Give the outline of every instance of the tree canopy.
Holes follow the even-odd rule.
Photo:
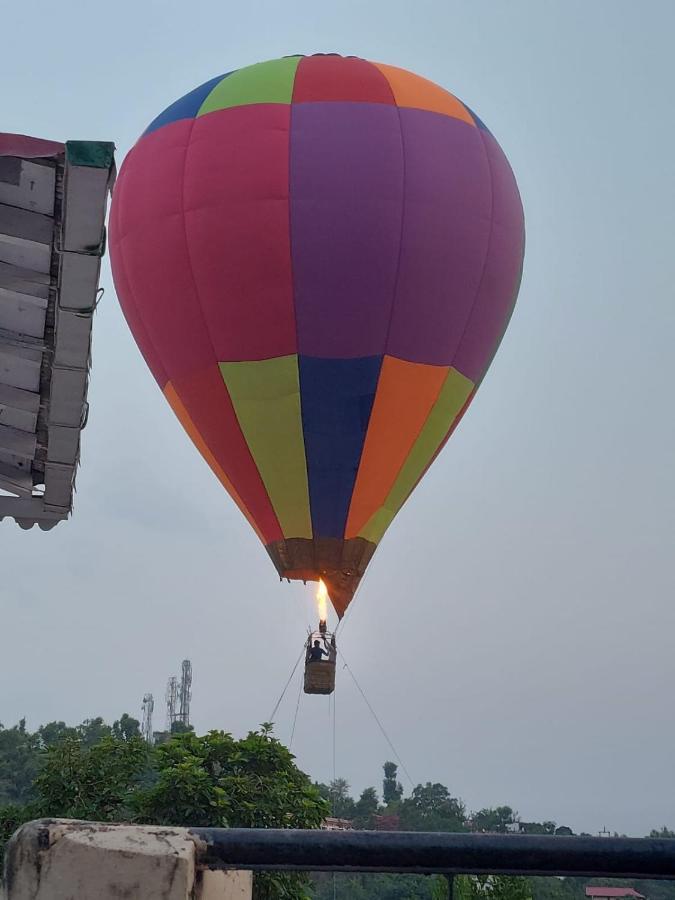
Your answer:
[[[355,798],[345,778],[336,778],[328,784],[314,784],[297,767],[290,751],[274,737],[269,723],[239,739],[221,730],[199,736],[191,729],[169,735],[164,743],[151,748],[141,737],[139,721],[125,713],[110,726],[99,716],[72,727],[55,720],[30,733],[24,720],[9,728],[0,727],[0,848],[22,822],[42,816],[191,826],[318,828],[328,815],[349,821],[356,828],[391,830],[459,831],[571,835],[573,830],[552,820],[525,822],[508,804],[471,811],[445,784],[430,781],[419,784],[405,797],[395,762],[384,762],[381,798],[374,786],[365,787]],[[255,877],[255,893],[257,900],[342,900],[418,900],[445,900],[448,882],[437,876],[351,875],[283,875],[267,873]],[[585,900],[584,889],[588,879],[535,879],[463,876],[455,879],[454,900]],[[630,883],[652,900],[675,900],[675,889],[667,884],[635,881]],[[651,832],[650,837],[675,838],[675,832],[664,826]]]

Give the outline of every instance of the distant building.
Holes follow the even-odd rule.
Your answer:
[[[344,831],[354,829],[351,820],[333,817],[327,817],[323,822],[321,826],[321,830],[338,831]]]
[[[644,896],[636,891],[632,888],[605,886],[587,886],[585,889],[586,896],[595,900],[620,900],[620,898],[629,898],[629,900],[647,900]]]

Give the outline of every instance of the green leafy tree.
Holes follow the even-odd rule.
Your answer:
[[[316,900],[432,900],[435,879],[426,876],[397,874],[369,874],[316,873],[313,877],[312,892],[311,896]]]
[[[179,735],[155,750],[158,777],[153,787],[138,792],[135,803],[136,819],[161,824],[271,828],[317,828],[329,812],[328,805],[306,775],[297,768],[291,752],[272,736],[270,726],[263,726],[260,731],[249,733],[246,738],[237,741],[228,733],[213,731],[201,738],[191,733]],[[305,875],[265,873],[255,877],[255,896],[260,900],[304,898],[309,880]]]
[[[172,735],[188,733],[194,731],[193,726],[177,720],[176,720],[171,723],[170,732]]]
[[[76,729],[78,737],[84,747],[91,747],[103,740],[103,739],[112,735],[112,730],[110,726],[106,724],[100,716],[93,719],[85,719]]]
[[[118,739],[128,741],[135,738],[141,738],[140,721],[124,713],[120,718],[113,723],[112,730],[112,736]]]
[[[455,832],[467,830],[466,823],[466,809],[462,801],[451,796],[447,787],[439,783],[432,783],[428,782],[424,785],[420,784],[415,787],[410,797],[403,800],[400,806],[400,818],[402,828],[410,830],[441,831]]]
[[[355,814],[355,802],[350,794],[350,787],[346,779],[340,778],[335,778],[329,785],[321,784],[315,785],[321,795],[329,804],[332,816],[352,820]]]
[[[136,791],[150,765],[150,747],[138,737],[128,741],[106,736],[93,746],[85,746],[82,740],[69,738],[47,748],[43,764],[36,780],[37,804],[41,815],[101,821],[125,820],[132,817]]]
[[[397,780],[397,765],[390,761],[386,761],[383,766],[384,773],[383,786],[383,802],[388,807],[399,802],[402,796],[403,792],[402,786]]]
[[[62,721],[54,721],[39,727],[37,732],[41,748],[52,746],[67,738],[78,738],[78,729],[73,727],[68,726]]]
[[[533,895],[531,881],[525,877],[507,876],[494,876],[483,875],[479,876],[454,876],[453,893],[454,900],[532,900]],[[433,900],[451,900],[448,880],[441,877],[434,880]]]
[[[28,806],[22,806],[14,804],[0,805],[0,874],[2,871],[2,866],[4,855],[4,847],[12,835],[21,825],[35,817],[33,809]]]
[[[368,787],[362,792],[358,801],[356,802],[354,812],[354,823],[355,827],[365,829],[372,829],[374,824],[374,816],[379,812],[379,802],[376,790],[372,787]]]
[[[158,748],[151,748],[140,738],[123,727],[117,729],[119,736],[105,733],[99,742],[88,747],[82,738],[65,737],[42,751],[43,761],[35,783],[36,804],[29,809],[6,807],[0,822],[1,836],[6,837],[23,821],[41,815],[109,821],[130,821],[162,825],[299,828],[317,828],[329,812],[328,804],[295,764],[291,752],[272,736],[269,726],[238,740],[223,732],[214,731],[201,738],[192,732],[177,735]],[[306,897],[307,875],[265,873],[255,877],[256,900],[299,900]]]
[[[675,831],[671,830],[664,825],[661,829],[651,829],[649,836],[651,838],[663,838],[670,839],[675,838]]]
[[[532,900],[532,888],[528,878],[513,876],[484,876],[460,876],[455,879],[455,895],[458,900]]]
[[[473,813],[471,817],[473,830],[478,832],[503,833],[507,831],[509,826],[513,825],[517,820],[517,813],[509,806],[500,806],[493,808],[485,808]]]
[[[22,805],[33,799],[33,783],[39,767],[39,742],[35,734],[31,734],[26,728],[26,722],[24,718],[16,725],[6,730],[0,723],[0,804]]]

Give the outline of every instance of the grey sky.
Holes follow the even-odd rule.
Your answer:
[[[3,10],[2,129],[47,137],[115,140],[119,163],[142,129],[166,104],[215,74],[285,53],[335,50],[401,65],[451,88],[483,118],[509,156],[523,195],[528,238],[523,288],[509,331],[480,393],[453,439],[386,536],[345,627],[342,648],[416,780],[442,780],[472,808],[509,802],[527,819],[553,818],[578,830],[614,829],[636,834],[675,820],[673,781],[675,438],[672,395],[675,371],[673,104],[675,4],[605,0],[306,2],[227,4],[213,0],[119,0],[108,9],[68,0],[58,5],[13,3]],[[102,280],[106,292],[95,321],[91,403],[73,519],[47,534],[2,522],[2,630],[0,720],[9,724],[26,714],[30,723],[137,711],[145,690],[161,699],[166,679],[188,655],[195,666],[193,716],[196,729],[223,728],[239,734],[267,718],[298,654],[312,605],[310,588],[280,584],[263,548],[180,429],[139,355],[119,311],[106,260]],[[381,780],[381,763],[391,755],[345,671],[337,689],[337,769],[357,790]],[[321,780],[333,775],[327,703],[305,697],[294,742],[301,766]],[[278,733],[287,741],[297,694],[296,680],[280,710]]]

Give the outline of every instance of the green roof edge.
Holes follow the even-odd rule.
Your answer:
[[[113,142],[93,141],[66,141],[66,162],[73,166],[82,166],[105,169],[110,169],[113,164],[115,146]]]

